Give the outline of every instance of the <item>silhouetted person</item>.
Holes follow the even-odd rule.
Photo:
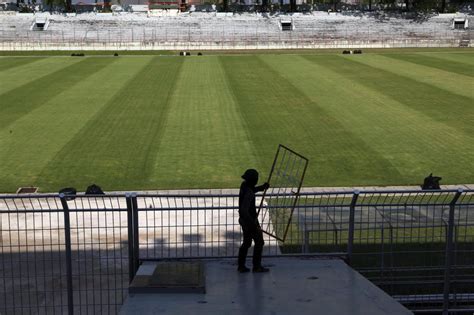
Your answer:
[[[258,172],[254,169],[249,169],[241,176],[244,180],[241,185],[239,195],[239,224],[241,225],[243,233],[243,242],[239,250],[238,265],[238,272],[247,272],[250,270],[245,265],[247,254],[253,239],[254,243],[253,264],[253,272],[268,272],[269,270],[261,265],[262,252],[264,243],[263,236],[257,216],[257,213],[255,203],[255,193],[268,189],[269,185],[267,182],[260,186],[256,186],[258,179]]]

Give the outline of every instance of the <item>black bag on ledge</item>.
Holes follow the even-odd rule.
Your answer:
[[[93,184],[89,186],[88,186],[86,190],[85,195],[104,195],[104,193],[100,186]]]
[[[59,191],[59,194],[64,194],[65,198],[67,201],[74,200],[76,197],[76,193],[77,193],[75,188],[71,187],[66,187],[68,188],[64,188]]]
[[[424,182],[422,186],[421,185],[422,190],[437,190],[441,189],[440,186],[439,182],[442,178],[441,177],[433,176],[432,172],[429,176],[424,179]]]

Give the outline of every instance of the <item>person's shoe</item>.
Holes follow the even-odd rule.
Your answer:
[[[250,270],[250,269],[244,266],[239,266],[238,268],[238,272],[243,273],[249,272]]]
[[[252,271],[255,273],[263,273],[271,271],[267,268],[261,266],[259,267],[254,267]]]

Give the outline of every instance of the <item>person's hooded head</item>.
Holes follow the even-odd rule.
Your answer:
[[[252,187],[256,186],[256,185],[258,181],[259,174],[258,173],[255,169],[249,169],[245,171],[245,172],[241,177]]]

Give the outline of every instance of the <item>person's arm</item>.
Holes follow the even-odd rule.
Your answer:
[[[250,191],[246,191],[243,197],[243,198],[240,210],[240,216],[245,225],[252,226],[256,226],[256,224],[254,220],[250,215],[249,210],[250,209],[253,198],[251,198]]]
[[[259,186],[256,186],[255,188],[255,192],[258,192],[266,190],[269,188],[269,184],[267,182]]]

